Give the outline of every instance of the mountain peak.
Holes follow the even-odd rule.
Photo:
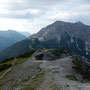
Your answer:
[[[79,21],[74,24],[81,25],[85,25],[80,21]]]
[[[59,21],[55,21],[57,22],[54,22],[54,24],[58,24],[63,23],[61,24],[71,23],[69,22]],[[80,21],[76,21],[78,22],[75,22],[75,24],[80,25],[86,25]]]
[[[16,31],[11,29],[10,29],[7,31]]]
[[[67,23],[63,21],[57,21],[53,23],[55,24],[62,23]]]

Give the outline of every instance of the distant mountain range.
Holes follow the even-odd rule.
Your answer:
[[[58,49],[67,48],[73,52],[73,53],[78,54],[82,56],[84,56],[90,59],[90,26],[86,25],[79,21],[80,22],[73,23],[60,21],[56,21],[56,22],[43,28],[37,33],[33,35],[32,35],[27,39],[17,43],[1,52],[0,55],[0,60],[5,60],[3,59],[14,57],[29,51],[33,49],[50,48],[56,48]]]
[[[0,31],[0,51],[1,51],[15,43],[22,40],[26,39],[27,38],[23,35],[17,32],[12,30],[7,30],[9,31]]]
[[[21,34],[27,37],[29,37],[31,34],[28,32],[20,32]]]

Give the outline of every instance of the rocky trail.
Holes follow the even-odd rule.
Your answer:
[[[3,76],[0,80],[0,84],[1,90],[90,90],[90,83],[83,83],[81,82],[82,78],[82,76],[74,71],[72,67],[72,58],[73,57],[70,56],[60,59],[50,61],[46,60],[35,60],[35,58],[33,57],[20,64],[17,65],[10,69],[10,72],[5,73],[4,78]],[[36,78],[37,74],[42,75],[39,73],[42,73],[43,72],[46,74],[42,77],[40,76]],[[34,89],[29,88],[32,87],[29,85],[33,85],[34,87]],[[35,81],[33,83],[33,80],[37,80]],[[42,80],[41,81],[41,82],[38,81]],[[36,85],[38,86],[35,86]]]
[[[72,59],[71,57],[67,57],[65,58],[52,61],[45,61],[41,64],[41,68],[43,68],[46,72],[46,74],[43,82],[41,86],[37,89],[35,90],[90,90],[90,84],[88,83],[81,83],[80,81],[76,80],[71,80],[68,78],[67,77],[67,76],[76,77],[79,79],[81,76],[72,69]]]

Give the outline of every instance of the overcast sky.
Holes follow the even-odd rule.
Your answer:
[[[90,25],[90,0],[0,0],[0,30],[6,30],[11,29],[21,31],[27,31],[31,33],[35,33],[39,31],[42,27],[46,27],[45,26],[54,22],[57,20],[66,21],[75,22],[80,21],[86,24]]]

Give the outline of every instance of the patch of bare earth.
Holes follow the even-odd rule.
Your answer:
[[[82,78],[82,76],[74,71],[72,67],[72,59],[71,57],[67,57],[65,58],[52,61],[42,61],[44,62],[40,65],[42,69],[43,68],[46,72],[45,77],[43,82],[40,87],[39,87],[35,90],[90,90],[90,86],[89,83],[84,83],[80,82]]]

